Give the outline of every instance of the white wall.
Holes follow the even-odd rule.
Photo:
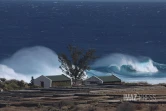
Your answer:
[[[98,78],[94,76],[91,77],[84,81],[85,86],[86,85],[90,85],[90,82],[97,82],[97,84],[102,84],[104,82]]]
[[[41,81],[45,82],[44,83],[44,88],[48,88],[51,87],[52,81],[48,78],[42,75],[43,76],[37,77],[39,78],[34,79],[34,85],[41,86]]]

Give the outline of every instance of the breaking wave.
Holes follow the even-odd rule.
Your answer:
[[[154,73],[158,72],[158,71],[157,67],[153,65],[153,61],[151,59],[143,57],[141,58],[142,57],[137,58],[132,56],[121,54],[112,54],[99,60],[95,62],[95,63],[91,66],[95,68],[98,67],[103,67],[114,68],[114,67],[118,69],[119,70],[132,72],[149,73]]]
[[[90,71],[86,72],[91,76],[95,75],[96,76],[100,76],[113,74],[120,78],[121,78],[122,81],[129,82],[140,82],[138,81],[147,82],[153,84],[161,83],[165,83],[166,77],[166,65],[155,62],[151,59],[147,57],[136,57],[124,54],[111,54],[107,56],[97,60],[92,66],[92,68]]]
[[[31,77],[32,76],[36,77],[40,75],[52,75],[61,74],[62,72],[59,68],[60,63],[59,63],[58,59],[57,54],[50,49],[42,46],[35,46],[37,47],[25,48],[24,48],[15,53],[14,55],[9,58],[6,59],[0,62],[0,77],[3,77],[9,79],[15,79],[24,80],[28,82],[30,81]]]
[[[18,51],[12,56],[11,57],[1,61],[0,64],[0,78],[13,79],[23,80],[27,82],[29,82],[31,78],[31,76],[37,77],[41,75],[57,75],[62,74],[62,72],[60,68],[59,69],[60,64],[58,60],[58,57],[56,53],[50,49],[42,46],[37,46],[35,47],[25,48]],[[153,82],[153,80],[159,80],[158,83],[163,81],[166,77],[166,65],[164,64],[160,64],[147,57],[136,57],[128,55],[122,54],[111,54],[107,56],[97,60],[91,66],[92,70],[86,71],[87,76],[98,75],[108,75],[113,73],[120,78],[125,81],[139,81],[144,80],[148,81]]]

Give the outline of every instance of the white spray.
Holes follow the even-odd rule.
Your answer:
[[[140,62],[138,58],[128,55],[120,54],[112,54],[108,56],[107,56],[96,61],[92,66],[95,67],[107,67],[116,66],[120,69],[121,66],[125,65],[129,65],[138,72],[145,73],[154,73],[158,72],[158,69],[153,65],[153,61],[150,59],[146,62]]]
[[[22,49],[17,52],[11,57],[2,61],[0,67],[0,77],[4,77],[8,79],[17,79],[22,80],[20,79],[27,81],[28,83],[31,78],[31,76],[38,77],[36,76],[43,75],[58,75],[63,73],[59,67],[60,63],[59,63],[57,54],[53,52],[53,51],[48,48],[40,46],[35,46],[37,47],[26,48]]]

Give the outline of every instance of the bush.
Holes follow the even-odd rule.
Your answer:
[[[69,110],[70,111],[80,111],[80,108],[78,106],[74,106],[74,105],[70,107]]]
[[[37,106],[39,108],[43,108],[43,105],[40,103],[38,103]]]
[[[149,111],[158,111],[159,110],[159,106],[157,105],[150,105],[149,107]]]
[[[135,86],[139,84],[137,83],[129,82],[131,83],[124,83],[124,85],[131,86]]]
[[[165,86],[166,88],[166,83],[161,83],[157,84],[157,86]]]
[[[0,78],[0,81],[5,82],[7,80],[4,78]]]
[[[134,111],[134,108],[133,104],[128,102],[123,102],[125,103],[122,103],[118,106],[116,111]]]
[[[23,81],[24,80],[19,81],[14,79],[10,80],[5,80],[5,81],[0,83],[0,87],[5,90],[18,90],[28,88],[28,84]]]
[[[142,110],[142,105],[140,104],[136,104],[135,107],[136,110]]]
[[[41,86],[33,85],[33,86],[30,84],[28,84],[24,87],[27,88],[25,87],[33,89],[34,88],[43,88]]]
[[[140,85],[138,86],[143,86],[152,85],[146,82],[125,82],[127,83],[123,82],[122,84],[124,85],[131,86],[135,86]]]
[[[87,111],[96,111],[96,108],[93,106],[89,106],[87,109]]]
[[[5,85],[7,90],[18,90],[19,88],[19,86],[15,83],[13,82],[7,85],[6,83]]]
[[[45,110],[48,111],[59,111],[57,108],[53,107],[49,107]]]
[[[65,107],[72,108],[70,107],[74,106],[74,102],[69,101],[65,101],[61,100],[61,101],[53,105],[55,107],[57,107],[57,109],[61,110]]]
[[[144,85],[142,86],[150,85],[152,85],[146,82],[138,82],[138,85]]]
[[[3,89],[5,84],[2,82],[0,82],[0,88],[2,88]]]

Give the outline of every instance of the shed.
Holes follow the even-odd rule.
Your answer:
[[[72,80],[68,77],[62,74],[63,75],[49,76],[45,76],[48,78],[52,81],[52,83],[51,87],[62,86],[71,86],[72,84]]]
[[[112,76],[98,76],[98,78],[100,78],[103,82],[103,84],[121,84],[121,78],[120,80],[117,76],[113,75],[110,75]]]
[[[99,78],[97,76],[93,76],[89,78],[84,81],[84,84],[87,85],[92,85],[103,84],[103,81]]]
[[[55,75],[45,76],[41,75],[41,76],[35,79],[34,80],[34,85],[40,86],[46,88],[52,87],[63,86],[71,86],[72,84],[72,80],[68,77],[63,74],[61,75]]]
[[[93,76],[85,80],[84,83],[86,85],[93,85],[106,84],[121,84],[121,79],[120,79],[114,75],[110,75],[112,76]]]

